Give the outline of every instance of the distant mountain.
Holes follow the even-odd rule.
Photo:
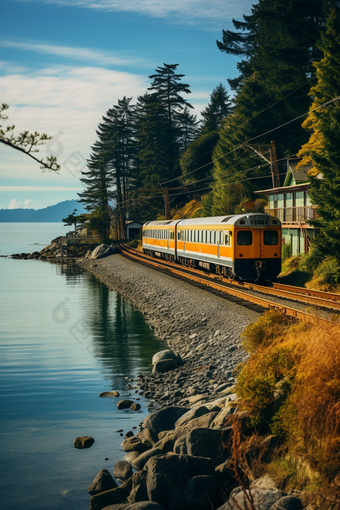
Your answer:
[[[75,200],[66,200],[55,205],[46,207],[46,208],[36,210],[34,209],[0,209],[0,222],[62,222],[62,219],[72,213],[76,208],[78,214],[86,213],[86,209],[83,209],[82,205]]]

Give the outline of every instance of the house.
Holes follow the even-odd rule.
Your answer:
[[[141,232],[142,224],[138,222],[134,221],[129,221],[126,223],[127,235],[127,239],[133,239],[137,238],[141,236]]]
[[[310,167],[303,166],[296,170],[298,160],[287,160],[287,173],[282,187],[280,187],[254,192],[260,195],[268,195],[268,205],[264,211],[274,216],[281,220],[282,224],[282,235],[283,245],[287,244],[291,244],[291,252],[294,256],[308,251],[310,243],[310,239],[315,236],[315,228],[309,225],[308,221],[317,217],[317,206],[311,204],[308,194],[309,180],[308,171]],[[317,178],[321,178],[320,174]]]

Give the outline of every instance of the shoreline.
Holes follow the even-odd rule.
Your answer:
[[[95,261],[84,259],[77,260],[77,264],[94,275],[111,289],[117,291],[137,309],[142,312],[147,322],[158,337],[166,341],[169,348],[179,354],[184,363],[171,374],[151,374],[144,377],[141,389],[146,397],[158,401],[163,405],[186,404],[185,398],[204,393],[212,397],[220,384],[235,385],[233,373],[238,364],[244,362],[247,357],[241,343],[240,336],[246,325],[257,320],[261,313],[253,311],[174,278],[133,262],[117,254]],[[180,375],[185,376],[192,383],[188,388],[184,385],[179,388],[174,379]],[[157,378],[157,388],[154,387]]]

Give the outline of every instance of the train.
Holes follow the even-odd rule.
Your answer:
[[[144,253],[194,268],[202,267],[209,271],[240,281],[251,281],[274,280],[281,271],[281,223],[279,219],[271,215],[263,213],[251,213],[238,215],[186,219],[151,221],[145,223],[142,228],[142,244]]]

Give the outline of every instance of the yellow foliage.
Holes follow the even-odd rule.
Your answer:
[[[200,209],[201,205],[202,205],[200,201],[196,200],[192,200],[180,209],[176,211],[172,210],[171,215],[173,220],[180,219],[184,219],[191,218],[195,217],[195,213]]]
[[[314,323],[299,322],[294,324],[283,324],[282,317],[278,312],[269,312],[262,316],[258,324],[246,329],[246,341],[253,353],[238,376],[237,391],[243,402],[239,405],[249,412],[253,425],[270,428],[275,434],[285,438],[285,445],[291,454],[297,455],[308,462],[312,469],[318,471],[325,481],[331,481],[340,469],[340,324],[330,323],[327,327],[316,318]]]

